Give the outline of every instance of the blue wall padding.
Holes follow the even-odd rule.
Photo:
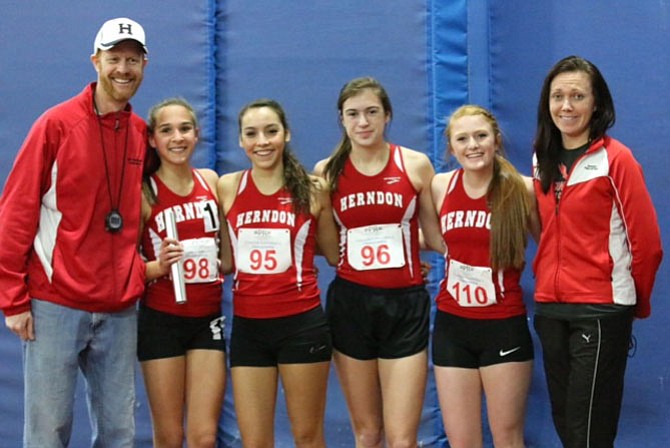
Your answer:
[[[559,2],[529,2],[515,1],[491,1],[491,75],[493,112],[499,117],[506,140],[506,147],[511,159],[522,172],[529,174],[538,98],[544,77],[552,65],[565,56],[576,54],[591,60],[598,66],[607,81],[614,99],[618,119],[610,134],[629,146],[644,170],[647,183],[657,210],[662,234],[667,245],[670,226],[670,202],[667,172],[670,165],[670,152],[667,148],[670,137],[670,46],[666,44],[670,22],[670,7],[662,2],[584,2],[577,0]],[[670,347],[667,342],[670,336],[670,306],[667,299],[670,293],[670,274],[667,261],[660,266],[652,299],[652,314],[649,319],[636,321],[633,327],[638,346],[635,355],[629,359],[617,446],[667,447],[670,443]],[[540,357],[537,359],[528,412],[527,432],[530,441],[542,447],[560,446],[554,434]],[[526,274],[524,288],[532,292],[532,276]]]
[[[260,97],[272,97],[284,104],[292,129],[292,148],[308,169],[331,152],[341,135],[335,104],[341,86],[352,77],[372,75],[385,84],[395,109],[389,140],[427,153],[439,171],[444,170],[444,118],[458,106],[471,101],[490,107],[501,123],[508,156],[523,174],[529,174],[537,101],[543,77],[553,63],[567,54],[580,54],[596,62],[608,80],[617,108],[617,123],[610,134],[629,145],[643,167],[664,236],[670,224],[667,171],[670,166],[670,46],[666,44],[670,21],[670,6],[664,2],[579,1],[543,2],[480,0],[385,0],[322,2],[291,2],[230,0],[164,1],[157,5],[125,0],[108,3],[77,1],[67,4],[27,0],[4,5],[0,23],[0,94],[4,107],[0,108],[0,186],[5,180],[18,149],[33,122],[45,109],[76,94],[96,76],[89,60],[95,33],[104,19],[127,15],[143,24],[148,34],[149,58],[144,84],[131,104],[143,118],[151,105],[168,96],[182,95],[195,106],[200,120],[201,140],[193,162],[195,166],[216,168],[220,174],[249,166],[237,138],[237,113],[243,104]],[[670,443],[670,306],[665,298],[670,294],[670,273],[665,262],[657,278],[651,318],[634,324],[638,350],[629,362],[618,446],[667,447]],[[15,336],[0,328],[0,411],[0,446],[20,446],[22,427],[21,347]],[[552,424],[539,347],[536,339],[536,363],[528,408],[526,433],[527,447],[552,448],[559,446]],[[330,446],[353,446],[346,408],[336,377],[332,372],[328,396],[326,432]],[[423,445],[445,447],[434,385],[430,380],[420,435]],[[151,429],[144,387],[138,374],[137,448],[151,446]],[[72,446],[87,446],[90,437],[82,387],[78,388]],[[229,393],[222,418],[221,446],[240,446]],[[293,446],[281,392],[277,411],[277,447]],[[434,255],[428,288],[434,293],[442,274],[442,261]],[[526,300],[532,313],[533,277],[528,266],[523,278]],[[320,262],[323,290],[334,272]],[[224,310],[231,321],[230,285],[227,281]],[[532,243],[527,254],[532,258],[535,248]]]
[[[447,116],[455,109],[468,101],[468,65],[469,59],[467,49],[468,39],[467,0],[457,0],[448,2],[448,7],[442,0],[432,0],[429,20],[430,28],[429,51],[430,51],[429,68],[431,75],[430,93],[431,97],[428,119],[432,126],[431,139],[432,146],[431,158],[438,172],[443,170],[446,141],[443,136]]]
[[[431,150],[429,154],[437,172],[444,171],[447,164],[445,159],[446,141],[444,134],[447,116],[456,108],[467,101],[468,95],[468,5],[465,0],[451,1],[446,7],[444,1],[432,0],[429,5],[429,18],[428,41],[430,82],[429,89],[430,100],[427,118],[430,125]],[[426,412],[432,416],[432,424],[433,444],[428,446],[444,447],[448,445],[444,432],[435,383],[431,372],[426,399]],[[423,255],[432,265],[427,284],[431,297],[435,297],[444,271],[444,260],[437,253]],[[436,309],[433,305],[432,313],[433,317]]]
[[[162,1],[159,8],[127,0],[121,0],[110,4],[79,1],[66,6],[29,0],[4,5],[0,25],[2,32],[0,83],[0,96],[6,106],[0,111],[0,134],[4,148],[0,153],[0,185],[4,185],[5,178],[17,151],[34,120],[47,108],[60,102],[81,91],[86,83],[95,80],[96,74],[89,60],[95,35],[99,27],[107,18],[129,16],[143,25],[147,34],[149,57],[143,84],[132,102],[135,112],[145,118],[150,106],[167,97],[182,95],[196,107],[201,124],[201,143],[194,156],[196,166],[214,165],[214,159],[207,153],[214,153],[214,111],[217,104],[213,101],[214,83],[212,71],[212,51],[210,35],[214,22],[209,1],[182,2],[171,0]]]
[[[467,38],[468,69],[467,71],[468,83],[469,103],[478,104],[489,107],[491,103],[491,89],[490,44],[490,28],[491,24],[489,12],[490,10],[490,0],[480,0],[482,1],[469,2],[467,6],[468,27]]]
[[[279,8],[270,0],[250,2],[242,0],[230,0],[221,5],[225,17],[224,28],[219,31],[223,49],[220,53],[219,90],[224,96],[221,106],[223,115],[219,131],[219,170],[228,171],[248,166],[246,157],[238,146],[237,131],[237,113],[244,104],[259,97],[272,97],[281,102],[286,109],[293,132],[292,145],[302,162],[311,169],[316,162],[330,154],[340,137],[336,107],[337,96],[344,83],[355,77],[369,75],[377,78],[386,86],[394,107],[394,116],[389,135],[393,141],[426,152],[429,148],[428,133],[429,125],[425,120],[429,99],[427,94],[426,7],[423,2],[373,0],[364,2],[350,0],[328,3],[283,2]]]
[[[201,127],[201,143],[194,156],[195,166],[214,166],[214,112],[217,104],[211,99],[214,89],[211,39],[214,21],[210,1],[184,2],[169,0],[156,4],[144,4],[129,0],[121,0],[111,3],[78,1],[66,4],[29,0],[4,4],[0,18],[0,95],[4,106],[0,108],[0,136],[2,143],[0,154],[0,182],[3,186],[16,154],[32,123],[46,109],[80,92],[88,82],[95,80],[96,74],[89,58],[93,48],[93,40],[100,25],[109,18],[127,16],[142,24],[147,34],[149,59],[143,84],[132,102],[135,112],[145,118],[150,106],[166,97],[180,95],[188,99],[197,110]],[[17,338],[2,327],[0,334],[0,411],[4,421],[0,426],[0,446],[20,446],[23,420],[21,361],[21,349]],[[151,425],[141,375],[137,377],[137,447],[151,447]],[[89,446],[90,434],[83,389],[81,380],[76,399],[76,414],[71,447]]]
[[[368,75],[378,78],[386,87],[394,107],[394,116],[388,139],[434,156],[435,149],[432,140],[433,122],[425,120],[432,105],[431,78],[427,41],[431,39],[427,22],[432,12],[423,2],[385,1],[379,0],[364,2],[349,0],[332,5],[285,2],[280,8],[272,8],[270,0],[254,2],[235,0],[223,4],[219,13],[226,18],[219,29],[220,36],[216,62],[223,68],[219,71],[218,90],[224,98],[218,132],[220,144],[218,148],[219,171],[224,172],[248,167],[248,160],[238,145],[237,114],[243,105],[259,97],[274,97],[285,107],[292,129],[291,147],[309,170],[317,161],[328,156],[340,138],[336,105],[338,94],[344,83],[355,77]],[[464,15],[465,1],[457,2],[446,11],[453,22],[447,30],[439,29],[445,43],[454,34],[451,28],[460,30],[460,58],[444,56],[452,71],[442,78],[441,94],[452,98],[466,95],[466,82],[453,82],[454,78],[464,79]],[[335,377],[331,375],[327,414],[327,437],[340,446],[353,446],[345,404]],[[427,447],[433,444],[437,402],[433,393],[428,395],[421,437]],[[277,411],[278,432],[290,438],[284,404],[280,401]],[[323,292],[332,277],[332,269],[320,264]],[[224,420],[223,426],[227,435],[236,429]]]
[[[396,109],[389,139],[432,155],[432,122],[425,120],[431,105],[427,21],[430,11],[427,3],[395,1],[348,2],[335,5],[283,5],[279,10],[274,2],[219,2],[212,0],[186,4],[165,1],[159,10],[131,2],[118,2],[113,6],[99,7],[82,3],[66,10],[57,6],[25,4],[6,8],[2,21],[3,32],[24,36],[22,45],[0,47],[2,61],[17,61],[3,70],[2,96],[6,104],[16,105],[11,112],[0,115],[0,129],[8,150],[2,152],[2,181],[31,123],[46,108],[75,94],[96,75],[88,60],[96,28],[107,18],[127,15],[143,24],[148,36],[149,58],[144,84],[132,103],[136,112],[145,117],[150,106],[168,96],[181,95],[193,103],[200,119],[201,142],[194,158],[194,165],[216,167],[220,173],[246,167],[248,162],[237,144],[237,112],[244,103],[262,96],[276,97],[286,108],[292,126],[294,150],[308,168],[331,152],[340,135],[335,104],[340,87],[351,78],[366,75],[377,77],[386,87]],[[20,355],[16,339],[6,333],[3,346],[13,380],[15,395],[5,395],[6,415],[21,421]],[[344,402],[333,375],[334,387],[329,391],[328,436],[351,441]],[[149,444],[150,434],[146,397],[138,380],[138,446]],[[78,401],[74,445],[83,445],[89,436],[81,392]],[[290,432],[281,402],[278,415],[278,445],[289,444]],[[3,426],[0,431],[11,431],[4,439],[19,442],[20,424]],[[433,424],[426,424],[421,436],[426,440],[431,437]],[[333,272],[323,267],[324,289]],[[226,437],[235,438],[229,415]],[[25,28],[43,31],[25,34]]]

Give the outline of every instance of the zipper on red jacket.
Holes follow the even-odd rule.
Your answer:
[[[565,188],[567,185],[567,181],[565,181],[559,198],[556,198],[555,191],[555,184],[554,187],[554,195],[556,202],[555,210],[556,218],[556,232],[557,236],[556,240],[557,246],[557,258],[555,278],[555,286],[554,284],[556,298],[557,302],[561,302],[559,284],[560,263],[561,255],[561,235],[559,209],[560,204],[560,200],[565,192]]]
[[[568,183],[574,168],[589,152],[591,148],[590,146],[587,150],[574,161],[570,170],[564,180],[560,196],[556,201],[555,214],[556,214],[557,242],[557,258],[555,280],[555,294],[558,302],[561,302],[559,283],[559,277],[561,262],[561,250],[562,246],[560,242],[561,240],[561,225],[559,211],[561,201],[564,200],[567,191]],[[554,186],[554,194],[555,192],[555,184]]]

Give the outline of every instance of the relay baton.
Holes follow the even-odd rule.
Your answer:
[[[175,299],[176,303],[181,304],[186,303],[187,299],[185,287],[183,261],[179,260],[171,265],[171,274],[174,290]],[[164,212],[165,223],[166,227],[166,233],[168,238],[178,240],[178,237],[174,215],[171,209],[166,209]]]

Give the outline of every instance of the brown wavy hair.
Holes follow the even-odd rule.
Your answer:
[[[284,149],[282,158],[283,166],[283,179],[285,187],[290,193],[293,199],[293,208],[296,213],[309,213],[311,204],[312,190],[314,184],[306,170],[296,157],[287,143]],[[285,111],[277,101],[266,98],[262,98],[253,101],[244,106],[240,111],[238,115],[238,129],[241,134],[242,130],[242,120],[248,110],[266,107],[274,111],[277,115],[281,124],[286,132],[290,131]]]

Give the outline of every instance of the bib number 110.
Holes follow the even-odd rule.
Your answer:
[[[489,301],[486,289],[480,286],[476,286],[469,284],[464,284],[457,282],[451,285],[450,291],[452,295],[461,306],[486,306]]]

